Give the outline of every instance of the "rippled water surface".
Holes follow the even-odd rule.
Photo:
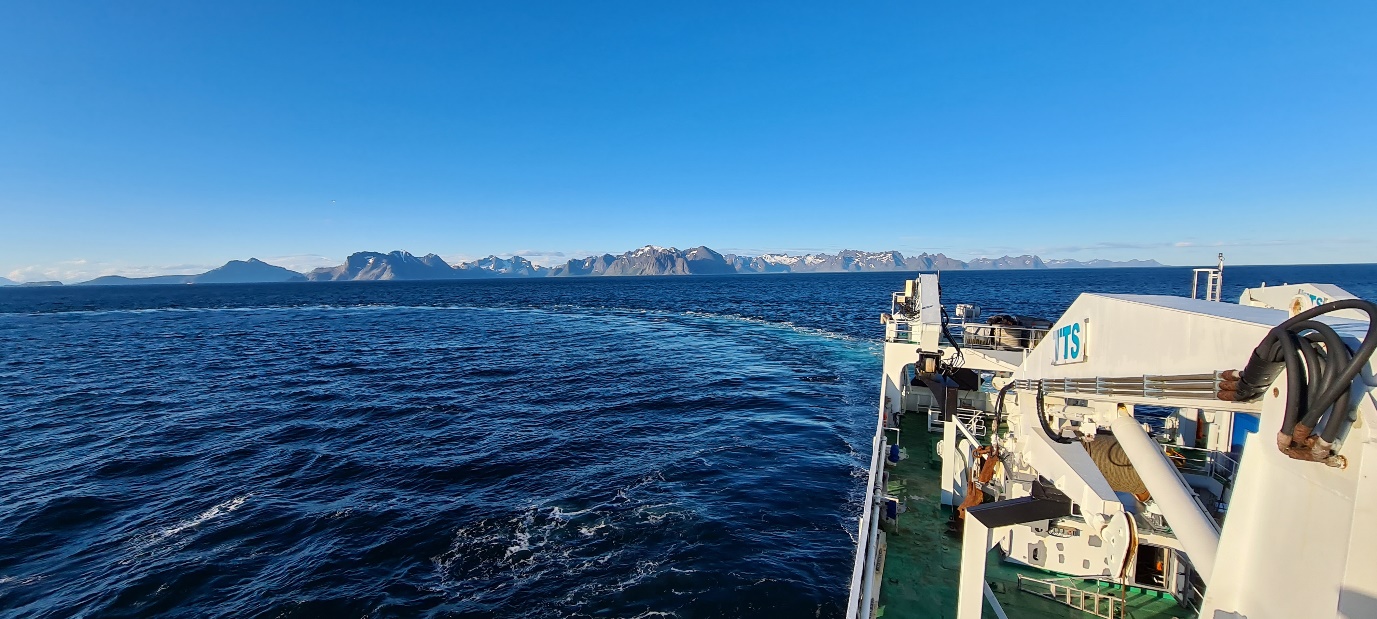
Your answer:
[[[36,289],[0,289],[0,613],[9,616],[525,616],[842,616],[878,388],[878,319],[904,274],[814,275]],[[946,302],[972,301],[994,310],[1056,317],[1080,290],[1182,294],[1190,287],[1188,269],[953,273],[942,276]],[[1377,268],[1361,267],[1239,267],[1228,271],[1226,295],[1259,281],[1331,281],[1369,299],[1377,295]]]

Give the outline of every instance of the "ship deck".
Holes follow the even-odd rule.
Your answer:
[[[904,415],[899,443],[909,456],[890,469],[889,495],[898,497],[907,510],[898,517],[898,530],[887,533],[887,548],[881,588],[879,616],[889,619],[954,617],[957,604],[957,587],[961,550],[960,537],[946,532],[952,509],[941,507],[939,496],[940,461],[936,459],[934,447],[939,437],[927,431],[925,416],[918,414]],[[1181,606],[1167,593],[1135,587],[1121,588],[1019,566],[1003,561],[996,548],[988,554],[986,577],[1010,619],[1066,619],[1090,617],[1094,615],[1018,589],[1018,576],[1057,582],[1123,599],[1126,603],[1127,616],[1135,619],[1192,617],[1196,613]],[[994,614],[987,602],[983,616],[993,618]]]

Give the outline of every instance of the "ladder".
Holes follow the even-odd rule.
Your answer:
[[[1222,273],[1224,261],[1224,257],[1221,252],[1218,256],[1218,264],[1216,268],[1198,268],[1193,270],[1192,291],[1191,299],[1198,299],[1199,287],[1199,279],[1202,274],[1206,275],[1204,295],[1204,300],[1217,302],[1221,301],[1222,285]]]
[[[1020,591],[1028,592],[1104,619],[1122,619],[1126,617],[1124,601],[1114,595],[1080,589],[1076,587],[1058,583],[1051,580],[1042,580],[1024,576],[1019,574],[1017,586]]]

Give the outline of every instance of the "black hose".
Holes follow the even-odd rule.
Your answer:
[[[1327,408],[1337,400],[1341,393],[1351,390],[1353,381],[1377,348],[1377,309],[1377,305],[1367,301],[1355,299],[1346,299],[1325,304],[1300,313],[1273,329],[1290,329],[1293,325],[1303,322],[1320,315],[1340,309],[1359,309],[1367,313],[1369,317],[1368,329],[1359,348],[1353,355],[1350,361],[1338,374],[1334,375],[1327,386],[1316,399],[1318,407]]]
[[[1323,380],[1329,377],[1321,373],[1320,353],[1314,345],[1307,341],[1302,343],[1298,348],[1304,361],[1306,370],[1306,410],[1313,410],[1315,402],[1314,398],[1323,389]]]
[[[991,437],[992,435],[991,444],[995,443],[993,437],[998,431],[1003,421],[1005,401],[1006,394],[1015,386],[1015,380],[1010,380],[998,393],[995,406],[995,417]]]
[[[1316,330],[1325,343],[1325,354],[1321,356],[1321,373],[1332,377],[1334,373],[1330,368],[1344,367],[1353,362],[1353,353],[1343,341],[1341,337],[1325,324],[1322,329]],[[1341,390],[1339,395],[1332,405],[1332,411],[1326,421],[1320,437],[1327,443],[1333,443],[1342,428],[1353,420],[1349,418],[1352,407],[1352,391],[1350,383],[1349,388]],[[1314,421],[1318,422],[1318,416]]]
[[[1317,368],[1314,374],[1318,375],[1317,380],[1322,380],[1330,376],[1327,369],[1330,364],[1330,358],[1329,347],[1335,343],[1328,341],[1319,331],[1312,331],[1305,334],[1304,339],[1310,344],[1306,348],[1315,353]],[[1345,352],[1349,352],[1342,342],[1341,338],[1330,329],[1330,333]],[[1318,390],[1312,389],[1312,393],[1318,394]]]
[[[1335,354],[1340,350],[1347,352],[1347,346],[1343,343],[1342,339],[1330,326],[1312,319],[1295,325],[1291,331],[1298,334],[1303,334],[1302,339],[1311,344],[1307,347],[1317,355],[1319,364],[1318,372],[1320,380],[1327,380],[1332,377],[1324,371],[1332,350]],[[1317,396],[1322,388],[1317,388],[1316,392]],[[1319,385],[1316,381],[1313,385]]]
[[[955,351],[952,361],[945,365],[945,369],[944,374],[952,371],[964,365],[964,356],[961,345],[957,341],[952,335],[949,329],[949,317],[944,305],[940,308],[940,320],[942,333],[953,347]],[[939,297],[940,295],[940,285],[939,287]]]
[[[1061,436],[1053,431],[1046,418],[1044,407],[1043,389],[1039,383],[1036,398],[1036,408],[1039,421],[1042,428],[1049,438],[1055,442],[1063,444],[1072,444],[1076,439]]]
[[[1307,413],[1300,421],[1310,428],[1315,429],[1324,413],[1331,407],[1327,405],[1322,406],[1318,400],[1319,394],[1329,388],[1335,378],[1333,371],[1326,371],[1333,367],[1345,367],[1351,360],[1348,348],[1341,338],[1329,325],[1313,320],[1307,320],[1292,326],[1292,333],[1305,329],[1312,330],[1314,335],[1325,344],[1325,354],[1333,358],[1333,363],[1319,362],[1324,365],[1320,369],[1318,380],[1312,376],[1309,387],[1312,397],[1308,400]],[[1346,412],[1351,389],[1343,389],[1333,404],[1333,410]],[[1302,352],[1309,349],[1319,358],[1319,354],[1313,345],[1302,346]],[[1327,428],[1337,431],[1338,424],[1327,424]]]
[[[1281,432],[1290,436],[1299,423],[1313,432],[1322,419],[1326,420],[1320,438],[1331,444],[1350,419],[1353,382],[1377,348],[1377,304],[1359,299],[1345,299],[1324,304],[1299,313],[1273,328],[1253,352],[1239,377],[1239,400],[1249,400],[1262,395],[1284,366],[1288,375],[1288,394]],[[1329,325],[1312,319],[1340,309],[1358,309],[1368,314],[1368,329],[1357,351],[1351,351],[1340,336]]]
[[[1352,361],[1353,353],[1342,339],[1330,326],[1314,321],[1306,321],[1305,325],[1316,325],[1314,336],[1324,343],[1324,353],[1320,355],[1320,373],[1332,377],[1334,373],[1328,368],[1335,367],[1345,367]],[[1342,390],[1332,406],[1332,412],[1325,423],[1321,438],[1327,443],[1333,443],[1341,430],[1352,419],[1348,418],[1352,396],[1352,388]]]
[[[1236,391],[1238,401],[1251,401],[1263,395],[1280,374],[1284,367],[1281,357],[1280,341],[1270,333],[1252,352],[1249,359],[1239,374],[1239,384]]]
[[[1283,432],[1289,434],[1294,430],[1296,423],[1303,425],[1313,433],[1328,410],[1336,411],[1330,423],[1326,423],[1325,434],[1330,436],[1324,439],[1330,443],[1337,434],[1341,424],[1336,417],[1346,416],[1351,392],[1351,378],[1346,384],[1334,369],[1344,368],[1351,364],[1351,358],[1347,347],[1339,336],[1328,325],[1312,320],[1306,320],[1292,325],[1288,330],[1279,335],[1284,343],[1289,341],[1288,348],[1295,345],[1304,356],[1308,367],[1308,379],[1301,387],[1306,402],[1303,415],[1297,403],[1302,398],[1291,398],[1289,392]],[[1302,344],[1296,333],[1312,330],[1325,343],[1326,355],[1334,357],[1325,363],[1319,360],[1320,356],[1309,338]],[[1333,401],[1320,400],[1335,385],[1337,380],[1342,388]],[[1293,388],[1295,381],[1288,379],[1288,390]]]
[[[1305,377],[1302,364],[1294,334],[1287,331],[1281,331],[1275,335],[1280,346],[1287,375],[1287,398],[1281,432],[1289,436],[1300,419],[1300,404],[1305,395]]]

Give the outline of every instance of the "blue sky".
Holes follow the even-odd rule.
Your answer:
[[[858,249],[943,252],[960,258],[1036,252],[1046,258],[1153,258],[1172,264],[1208,263],[1221,250],[1235,263],[1377,262],[1377,245],[1368,240],[1377,213],[1377,4],[1248,2],[862,3],[750,2],[384,3],[7,2],[0,5],[0,277],[35,279],[196,271],[250,255],[298,268],[338,262],[351,251],[401,249],[456,258],[519,253],[547,261],[645,245],[708,246],[740,253]]]

